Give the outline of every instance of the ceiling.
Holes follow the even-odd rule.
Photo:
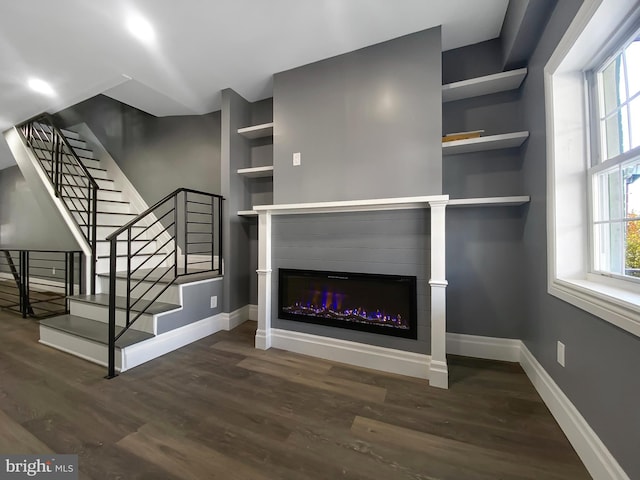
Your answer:
[[[181,0],[115,0],[105,1],[69,0],[23,0],[0,3],[0,132],[42,111],[53,112],[102,93],[158,116],[171,115],[203,114],[220,108],[220,90],[230,87],[252,102],[272,95],[272,74],[438,25],[443,25],[443,49],[448,50],[499,36],[509,0]],[[127,21],[133,17],[146,19],[152,30],[145,42],[129,32]],[[54,91],[49,96],[34,92],[28,86],[29,78],[38,78],[49,83]],[[3,144],[0,148],[0,169],[14,162]]]

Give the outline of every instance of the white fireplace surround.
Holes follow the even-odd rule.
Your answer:
[[[348,363],[352,357],[353,363],[360,366],[370,366],[366,361],[366,356],[345,354],[347,350],[351,352],[360,351],[366,345],[341,341],[339,346],[323,348],[311,348],[315,337],[318,344],[327,345],[324,337],[305,335],[305,347],[301,349],[296,333],[273,329],[271,325],[272,276],[272,215],[294,215],[414,209],[431,208],[431,233],[430,260],[431,268],[429,284],[431,303],[431,355],[411,354],[412,359],[407,359],[407,352],[384,349],[387,357],[396,357],[398,362],[377,362],[381,365],[389,365],[388,371],[426,378],[431,386],[448,388],[448,371],[446,359],[446,289],[447,285],[445,265],[445,209],[450,200],[448,195],[429,196],[294,204],[255,206],[254,211],[258,212],[258,235],[259,239],[258,262],[258,326],[255,339],[255,348],[265,350],[273,346],[311,355],[327,357],[327,348],[333,348],[331,358]],[[380,353],[374,348],[364,348],[374,357]],[[403,362],[410,362],[413,368],[404,368]],[[289,337],[289,341],[281,341],[284,334]],[[370,363],[372,368],[376,368],[376,361]],[[423,361],[423,368],[415,363]]]

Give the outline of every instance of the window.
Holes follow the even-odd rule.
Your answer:
[[[575,18],[545,66],[545,107],[547,131],[547,229],[548,293],[640,337],[640,52],[640,35],[632,35],[640,25],[640,10],[636,0],[584,0]],[[604,51],[609,52],[608,59],[593,57]]]
[[[592,203],[593,232],[592,237],[592,268],[594,272],[623,279],[634,279],[640,283],[640,180],[640,119],[640,36],[636,31],[611,58],[595,72],[589,76],[594,84],[591,89],[597,93],[592,98],[593,121],[596,140],[592,157],[596,163],[589,171],[591,179],[593,196]]]

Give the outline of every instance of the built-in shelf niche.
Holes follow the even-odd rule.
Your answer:
[[[492,150],[520,147],[529,136],[529,132],[525,131],[503,134],[447,142],[443,142],[443,155],[450,155],[468,153]]]
[[[527,68],[518,69],[456,82],[444,85],[442,88],[442,99],[444,103],[459,100],[497,93],[518,89],[521,85],[527,73]]]
[[[246,139],[251,151],[249,162],[249,166],[237,169],[236,173],[246,179],[250,203],[247,207],[251,207],[256,204],[269,204],[273,203],[273,149],[272,141],[273,133],[273,122],[239,128],[236,132]]]

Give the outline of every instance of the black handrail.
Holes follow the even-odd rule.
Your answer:
[[[186,188],[178,188],[106,238],[110,243],[108,350],[108,378],[115,378],[115,346],[117,341],[179,277],[195,273],[210,272],[222,274],[222,213],[224,197],[219,195]],[[119,295],[121,299],[119,307],[124,310],[124,326],[116,333],[116,300]],[[125,280],[124,285],[117,289],[118,257],[124,259],[121,274]],[[118,254],[118,241],[125,242],[125,251]],[[195,256],[212,257],[199,261],[188,261]],[[142,235],[153,230],[150,241]],[[184,262],[180,264],[179,249],[183,251]],[[144,244],[134,247],[133,241]],[[134,236],[133,229],[140,229]]]
[[[70,212],[76,212],[77,216],[72,214],[91,250],[91,293],[95,295],[96,287],[97,237],[97,199],[99,187],[96,181],[78,156],[67,138],[56,125],[52,117],[45,112],[28,120],[17,126],[18,131],[22,134],[24,143],[29,146],[47,174],[56,196],[60,198]]]
[[[82,262],[83,252],[79,251],[0,249],[0,271],[3,275],[0,279],[0,308],[6,309],[20,313],[25,317],[43,318],[55,315],[69,313],[68,296],[84,293],[84,284],[82,280],[83,270]]]

